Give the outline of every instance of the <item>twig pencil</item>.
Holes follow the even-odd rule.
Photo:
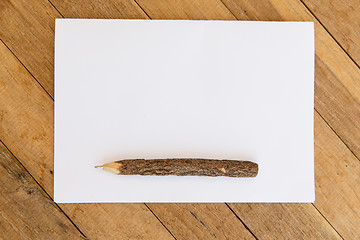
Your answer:
[[[106,171],[121,175],[149,175],[164,176],[168,175],[187,176],[209,176],[214,177],[218,176],[235,177],[256,177],[258,172],[258,164],[249,161],[227,160],[201,159],[195,158],[175,158],[171,159],[151,159],[147,160],[143,159],[136,159],[122,160],[102,165],[95,168],[102,168]]]

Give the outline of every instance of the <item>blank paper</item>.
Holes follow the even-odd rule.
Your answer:
[[[55,143],[54,200],[61,203],[96,202],[313,202],[315,198],[314,183],[314,140],[313,128],[314,94],[314,26],[312,22],[197,21],[177,20],[119,20],[57,19],[55,35]],[[93,167],[118,160],[132,158],[200,158],[250,160],[259,164],[259,175],[255,178],[152,176],[118,176]]]

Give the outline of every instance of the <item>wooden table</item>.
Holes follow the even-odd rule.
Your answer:
[[[0,239],[9,239],[199,239],[360,239],[360,26],[359,2],[355,0],[195,0],[100,0],[0,0],[0,173]],[[315,21],[316,42],[315,123],[315,154],[316,200],[314,204],[235,204],[231,203],[201,204],[57,204],[52,201],[53,191],[53,177],[54,87],[53,82],[54,18],[72,18],[195,19],[252,20],[301,21]]]

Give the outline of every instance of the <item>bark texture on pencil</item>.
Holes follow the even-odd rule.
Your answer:
[[[173,159],[151,159],[147,160],[143,159],[138,159],[122,160],[100,166],[105,170],[120,175],[147,175],[164,176],[168,175],[187,176],[207,176],[214,177],[218,176],[235,177],[256,177],[258,172],[258,164],[249,161],[227,160],[202,159],[192,158],[188,158],[182,159],[177,158]]]

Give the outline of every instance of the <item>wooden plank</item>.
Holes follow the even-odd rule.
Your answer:
[[[229,205],[234,211],[244,222],[253,233],[260,238],[265,240],[282,239],[309,239],[318,240],[322,239],[326,240],[333,239],[342,239],[331,227],[315,208],[310,204],[288,203],[261,203],[241,204],[231,203]]]
[[[54,42],[54,36],[55,18],[61,18],[61,16],[56,10],[47,0],[0,0],[0,37],[45,89],[52,96],[54,96],[53,74]],[[60,9],[67,9],[65,17],[104,18],[146,18],[146,16],[136,4],[132,1],[125,0],[117,1],[112,1],[108,0],[99,2],[97,5],[89,3],[73,0],[71,1],[54,1]],[[78,15],[79,12],[84,13]]]
[[[100,0],[102,1],[95,0],[91,1],[87,0],[70,0],[66,1],[60,0],[51,0],[51,1],[59,12],[66,18],[95,18],[110,19],[114,18],[127,19],[146,19],[147,17],[145,13],[139,8],[135,1],[129,0],[122,0],[118,1],[108,0]]]
[[[149,203],[148,206],[155,212],[157,216],[173,234],[178,239],[251,239],[255,239],[245,227],[236,217],[226,205],[221,203],[216,203],[212,204],[206,203],[175,203],[169,204]]]
[[[54,128],[53,123],[53,101],[22,66],[6,47],[1,42],[0,50],[0,138],[10,149],[32,175],[51,196],[53,193],[53,132]],[[173,239],[170,234],[143,204],[126,204],[122,205],[106,204],[61,204],[60,206],[86,236],[92,239],[109,239],[116,236],[120,239]]]
[[[305,21],[315,21],[315,47],[316,51],[315,90],[315,107],[318,111],[352,151],[360,158],[360,146],[359,142],[360,136],[360,99],[360,70],[303,5],[299,0],[289,0],[285,1],[277,0],[261,0],[256,2],[235,0],[224,0],[224,2],[236,17],[241,20],[252,20]]]
[[[76,228],[59,209],[39,186],[30,175],[10,153],[0,141],[0,232],[0,239],[85,239]]]
[[[141,7],[147,14],[152,19],[191,19],[195,20],[199,19],[224,20],[236,20],[235,18],[228,10],[221,1],[217,0],[192,0],[194,1],[186,0],[170,0],[166,1],[158,0],[141,0],[137,2]]]
[[[302,0],[306,5],[315,15],[331,34],[340,44],[351,57],[360,65],[360,13],[359,15],[360,7],[360,2],[357,0]]]
[[[324,214],[327,219],[340,234],[345,239],[360,239],[360,166],[359,162],[346,146],[341,141],[322,119],[316,113],[315,118],[315,170],[316,200],[314,204],[319,211]]]
[[[84,233],[89,239],[102,239],[106,240],[111,239],[150,239],[159,240],[174,239],[166,229],[148,209],[144,204],[140,203],[117,204],[107,203],[103,203],[99,204],[58,204],[70,218]]]

